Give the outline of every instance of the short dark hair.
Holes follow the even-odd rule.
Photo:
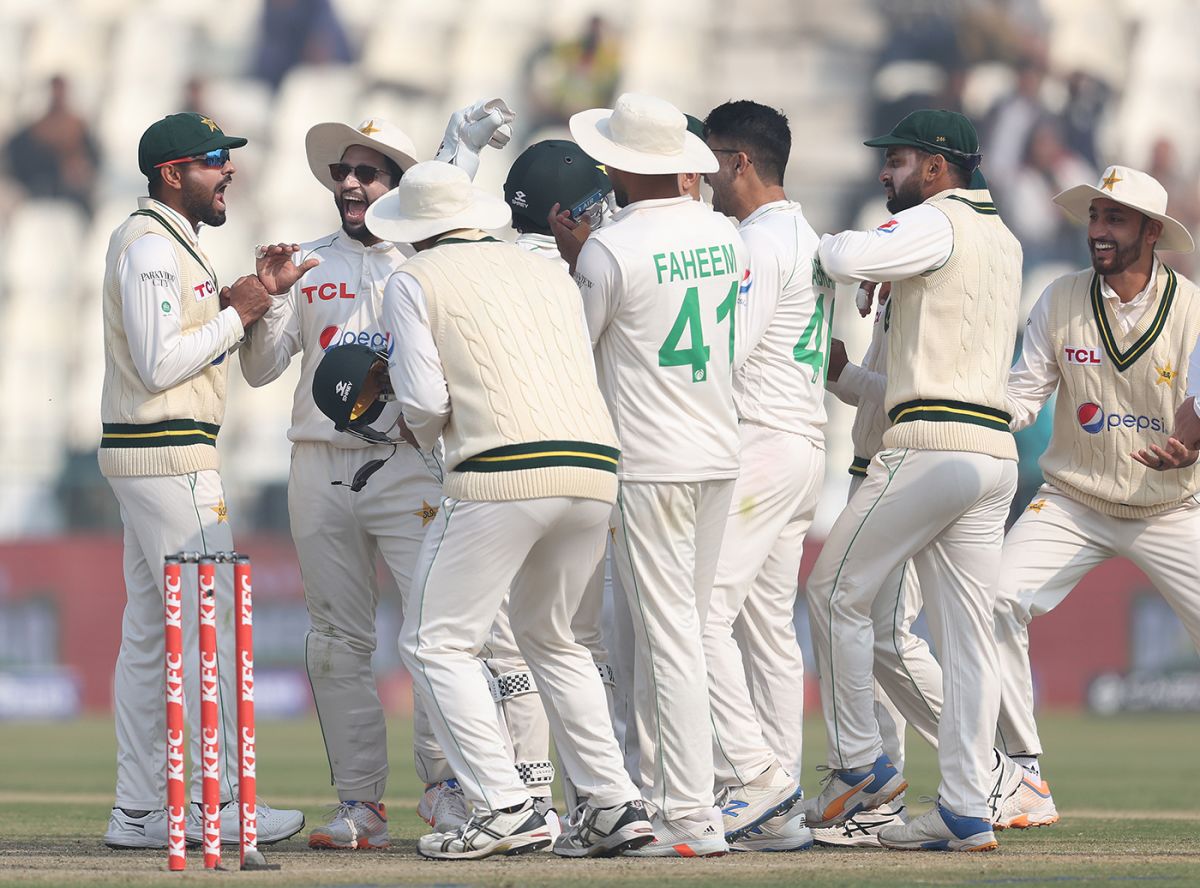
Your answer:
[[[957,188],[964,189],[968,188],[972,179],[973,172],[954,162],[944,155],[940,155],[946,160],[946,165],[952,181]],[[918,162],[923,163],[934,155],[934,153],[917,148]]]
[[[758,169],[758,174],[766,184],[781,185],[791,147],[791,136],[787,118],[779,110],[748,100],[727,101],[713,109],[704,121],[704,137],[715,135],[731,141],[749,156]]]

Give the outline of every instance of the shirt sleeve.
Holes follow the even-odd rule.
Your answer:
[[[615,316],[619,306],[620,270],[614,257],[602,244],[590,238],[584,244],[579,256],[574,277],[581,293],[589,333],[593,348]]]
[[[886,389],[886,378],[885,374],[869,370],[857,364],[848,363],[842,372],[839,381],[842,388],[856,398],[855,403],[869,402],[883,404],[885,399]]]
[[[194,376],[220,356],[226,354],[243,335],[244,331],[239,315],[233,307],[225,308],[203,325],[185,335],[181,329],[181,303],[178,265],[174,249],[166,238],[153,233],[137,238],[125,251],[118,262],[118,279],[121,293],[123,322],[132,360],[142,381],[150,391],[159,392],[169,389]]]
[[[278,378],[289,365],[292,357],[300,351],[302,345],[299,313],[296,309],[296,287],[288,292],[272,299],[272,305],[266,314],[246,331],[245,339],[239,351],[240,366],[244,377],[250,385],[256,387],[264,385]]]
[[[746,246],[749,264],[749,275],[743,274],[737,301],[734,366],[739,368],[758,344],[776,313],[782,290],[783,278],[779,260],[780,253],[762,238],[748,233],[743,235]]]
[[[394,330],[398,346],[393,350],[389,363],[389,375],[406,424],[422,450],[431,450],[435,445],[451,413],[450,397],[443,366],[432,334],[425,297],[419,284],[413,276],[397,271],[389,278],[385,287],[381,312],[384,328]]]
[[[1033,424],[1046,401],[1057,388],[1061,375],[1057,357],[1052,351],[1049,334],[1049,298],[1047,289],[1041,296],[1030,313],[1024,334],[1021,354],[1010,372],[1006,399],[1007,409],[1011,416],[1010,426],[1014,432]]]
[[[1200,383],[1200,340],[1199,338],[1189,357],[1186,395],[1195,398],[1194,408],[1198,416],[1200,416]]]
[[[950,258],[954,245],[953,229],[948,217],[935,207],[923,204],[900,212],[887,222],[872,231],[845,231],[835,235],[822,235],[819,247],[819,255],[823,266],[833,279],[842,283],[854,283],[864,280],[880,283],[901,280],[934,271]]]

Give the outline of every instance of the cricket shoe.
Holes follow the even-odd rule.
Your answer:
[[[314,829],[309,835],[308,846],[315,849],[354,849],[363,850],[388,848],[390,844],[385,804],[356,801],[343,801],[333,810],[327,823]]]
[[[707,857],[720,856],[728,853],[729,847],[725,840],[718,808],[707,812],[670,820],[664,820],[658,812],[650,820],[653,830],[653,840],[639,847],[628,849],[622,852],[624,856],[643,857]]]
[[[1038,775],[1033,774],[1018,766],[1020,782],[1015,791],[1005,798],[994,823],[996,829],[1022,829],[1052,825],[1058,821],[1059,817],[1047,782]]]
[[[804,796],[799,782],[789,776],[783,768],[776,764],[764,774],[747,784],[726,787],[718,799],[718,805],[721,809],[726,842],[732,845],[758,827],[775,818],[788,813]]]
[[[807,827],[804,812],[793,809],[784,814],[768,820],[744,833],[742,837],[729,843],[731,851],[784,852],[809,850],[814,844],[813,831]]]
[[[905,823],[908,819],[906,807],[898,798],[889,803],[868,811],[863,811],[834,826],[813,830],[814,841],[819,845],[834,847],[879,847],[878,831],[885,826]]]
[[[881,754],[869,768],[853,770],[845,769],[824,769],[829,771],[823,782],[823,788],[817,799],[805,802],[804,809],[809,827],[815,829],[833,826],[863,811],[874,809],[889,802],[907,788],[907,782],[885,754]]]
[[[596,808],[586,803],[579,807],[567,827],[555,841],[552,849],[554,854],[565,857],[610,857],[641,847],[654,841],[654,832],[643,801],[639,799],[605,808]]]
[[[283,841],[300,832],[305,822],[303,812],[296,810],[274,809],[260,799],[257,803],[257,845],[268,845]],[[220,809],[220,840],[222,845],[235,845],[240,843],[240,827],[239,806],[236,800],[223,803]],[[187,844],[195,846],[203,843],[203,808],[201,803],[194,802],[189,806],[186,824],[185,836]]]
[[[116,849],[165,849],[167,845],[167,818],[165,809],[150,810],[139,816],[133,816],[124,809],[113,807],[103,841],[108,847]]]
[[[418,839],[417,850],[422,856],[435,859],[482,859],[496,854],[515,855],[544,849],[551,844],[550,832],[542,815],[535,810],[533,799],[528,799],[514,811],[495,810],[489,813],[475,813],[462,825],[452,832],[434,832]]]
[[[998,749],[993,747],[993,764],[989,777],[989,791],[987,802],[993,827],[996,828],[1007,805],[1011,806],[1009,801],[1017,792],[1021,784],[1022,767]]]
[[[470,816],[463,791],[457,780],[453,778],[428,785],[417,807],[417,814],[437,832],[452,832],[467,822]]]
[[[945,808],[939,803],[935,808],[903,824],[898,823],[883,827],[877,832],[879,843],[886,848],[902,850],[966,851],[970,852],[991,851],[999,848],[989,818],[960,816]]]

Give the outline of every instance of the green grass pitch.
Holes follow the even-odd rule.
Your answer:
[[[223,884],[292,885],[487,885],[506,886],[579,884],[649,886],[667,882],[696,886],[771,885],[824,886],[1146,884],[1200,886],[1200,717],[1141,715],[1105,719],[1074,715],[1052,715],[1042,718],[1045,769],[1063,820],[1052,828],[1000,833],[1001,850],[990,854],[949,854],[817,849],[799,854],[739,854],[711,860],[647,860],[566,861],[544,854],[471,863],[424,862],[415,854],[415,840],[426,828],[414,813],[421,789],[412,772],[408,724],[396,721],[389,725],[392,771],[388,800],[393,847],[384,853],[309,852],[302,838],[320,820],[334,799],[316,719],[262,723],[259,730],[259,789],[272,805],[303,808],[308,821],[305,834],[265,850],[269,861],[283,865],[280,873],[204,873],[197,853],[191,853],[185,875],[165,872],[165,852],[115,852],[101,844],[112,793],[115,747],[110,719],[88,719],[61,724],[0,724],[4,766],[0,778],[0,885],[175,885],[220,879]],[[914,737],[909,744],[909,799],[919,811],[918,796],[936,794],[936,767],[931,749]],[[818,788],[813,766],[822,760],[824,740],[818,718],[808,720],[805,785],[810,794]],[[236,866],[236,848],[225,849],[227,865]]]

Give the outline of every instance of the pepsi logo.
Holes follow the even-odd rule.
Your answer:
[[[1102,406],[1088,401],[1077,409],[1077,418],[1082,428],[1090,434],[1098,434],[1105,426],[1105,414]]]
[[[887,222],[879,226],[876,230],[882,233],[890,234],[898,227],[899,223],[897,219],[892,219]]]
[[[333,347],[348,344],[358,344],[368,346],[374,350],[384,350],[390,357],[394,348],[394,341],[390,333],[342,330],[337,325],[331,325],[323,329],[319,336],[319,343],[322,349],[326,351]]]

